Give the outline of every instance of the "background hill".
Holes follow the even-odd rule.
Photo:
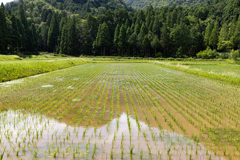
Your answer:
[[[107,10],[113,10],[117,9],[126,8],[126,3],[121,0],[24,0],[24,8],[26,11],[26,16],[29,17],[39,17],[39,15],[41,15],[44,10],[49,10],[57,12],[65,11],[69,13],[70,14],[77,14],[83,16],[89,13],[95,14],[103,12]],[[14,2],[8,3],[5,5],[6,9],[10,9],[12,12],[16,12],[18,10],[18,6],[19,2],[15,1]]]
[[[192,7],[199,6],[205,3],[206,3],[207,0],[125,0],[126,5],[129,6],[130,6],[135,9],[145,9],[147,6],[152,5],[154,9],[159,8],[165,6],[169,7],[170,6],[177,6],[188,7]]]

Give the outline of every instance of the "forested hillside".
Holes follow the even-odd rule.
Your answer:
[[[113,10],[117,9],[126,8],[126,3],[121,0],[24,0],[24,3],[23,2],[22,0],[20,0],[20,3],[23,3],[23,5],[26,11],[26,16],[35,19],[41,17],[42,14],[46,14],[44,12],[47,10],[49,10],[57,12],[65,11],[70,14],[74,14],[79,16],[83,16],[89,13],[95,14],[103,12],[107,10]],[[18,9],[18,5],[19,5],[18,1],[14,1],[8,4],[4,7],[8,10],[8,9],[15,13]]]
[[[199,6],[202,5],[208,1],[206,0],[124,0],[127,6],[130,6],[135,9],[145,9],[147,6],[152,5],[155,9],[158,8],[166,6],[168,7],[173,6],[191,7]]]
[[[16,11],[8,7],[1,6],[0,13],[0,53],[17,54],[21,52],[46,51],[66,54],[75,56],[84,55],[97,55],[142,56],[185,57],[196,57],[197,52],[207,49],[207,56],[203,55],[201,57],[214,58],[222,55],[216,54],[215,50],[222,52],[230,51],[232,49],[240,49],[240,4],[239,0],[225,1],[210,3],[202,7],[187,8],[179,7],[162,7],[156,10],[149,6],[145,10],[133,11],[129,11],[125,9],[115,10],[104,10],[96,15],[89,14],[84,17],[75,14],[71,14],[67,11],[59,11],[59,9],[43,8],[37,8],[42,12],[36,12],[40,14],[35,17],[35,7],[32,13],[30,7],[24,2],[19,3]],[[39,17],[37,20],[33,19]]]

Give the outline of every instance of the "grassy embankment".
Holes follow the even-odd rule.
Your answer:
[[[49,56],[51,55],[45,56],[36,56],[29,58],[22,58],[18,56],[6,56],[0,55],[0,82],[3,82],[12,80],[16,79],[30,76],[48,72],[57,70],[74,66],[86,63],[87,61],[84,60],[80,58],[64,58]]]
[[[185,61],[187,62],[180,61],[182,62],[176,61],[152,61],[151,63],[172,69],[189,73],[209,78],[228,82],[235,84],[240,84],[240,65],[232,61],[220,61],[214,60],[216,61]]]

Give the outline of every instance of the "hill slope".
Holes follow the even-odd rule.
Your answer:
[[[206,2],[208,0],[125,0],[126,5],[129,6],[130,6],[135,9],[143,9],[147,7],[148,5],[152,5],[154,9],[155,8],[159,8],[165,6],[169,7],[170,6],[178,6],[187,7],[198,6]]]
[[[53,11],[66,11],[69,13],[74,14],[85,15],[86,13],[90,13],[95,14],[102,11],[107,10],[113,10],[117,9],[126,8],[126,3],[122,1],[124,0],[23,0],[26,12],[30,14],[31,15],[35,15],[32,17],[36,17],[39,12],[41,15],[42,10],[50,9]],[[18,3],[19,2],[16,1],[6,4],[6,8],[9,9],[14,12],[18,9]]]

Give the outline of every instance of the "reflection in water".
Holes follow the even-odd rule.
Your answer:
[[[195,142],[176,133],[171,133],[167,131],[147,126],[144,122],[139,122],[141,130],[140,132],[137,121],[124,113],[118,118],[114,119],[106,125],[98,128],[72,127],[52,119],[48,119],[42,116],[38,115],[23,114],[21,111],[9,111],[0,113],[0,155],[4,152],[3,159],[16,159],[17,157],[27,159],[33,158],[44,159],[54,158],[61,159],[86,158],[90,159],[93,157],[96,159],[121,159],[119,158],[128,159],[166,159],[170,158],[175,159],[210,159],[222,159],[222,158],[211,154],[209,151],[200,144],[196,144]],[[131,148],[133,152],[131,156]]]

